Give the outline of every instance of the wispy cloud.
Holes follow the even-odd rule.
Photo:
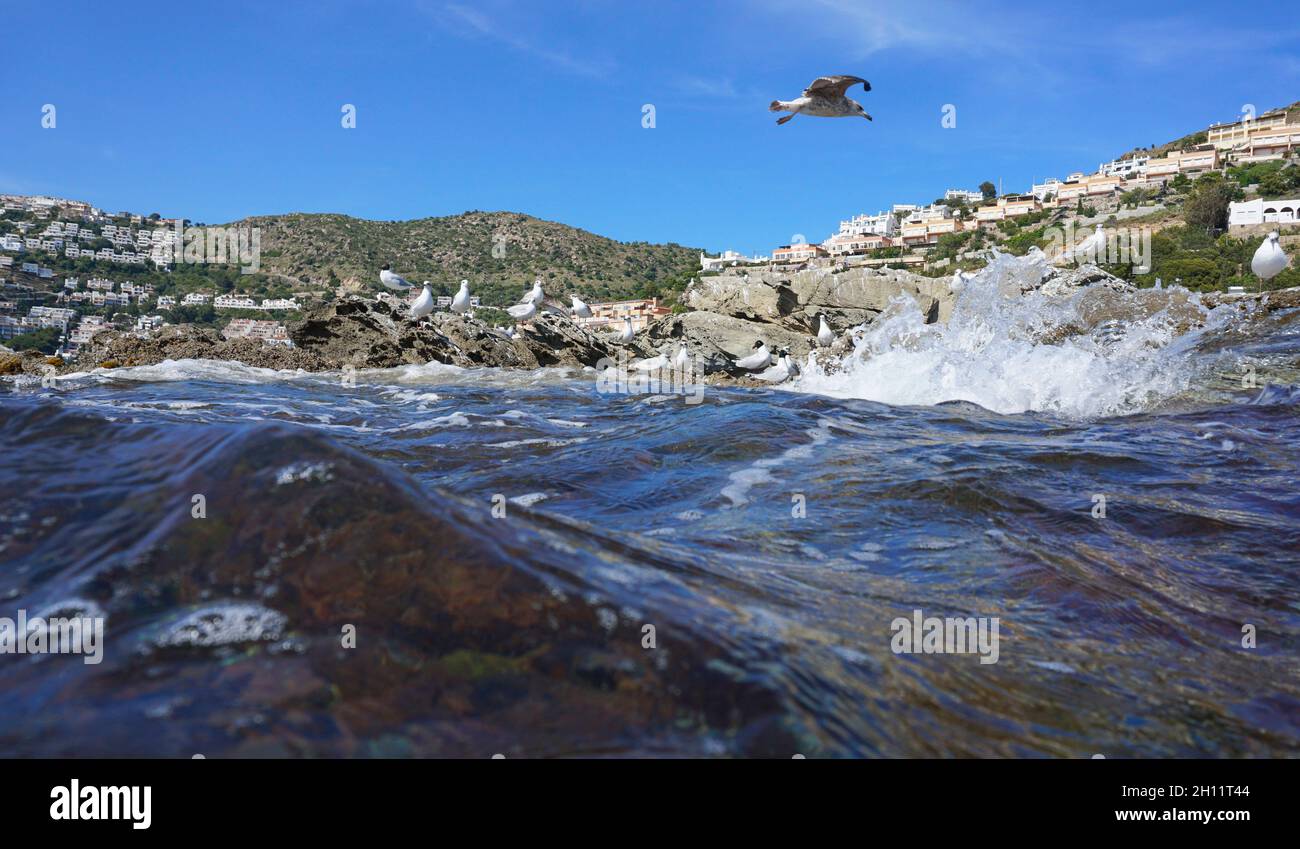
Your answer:
[[[434,20],[463,36],[478,37],[499,43],[521,53],[531,56],[569,73],[595,78],[607,76],[614,70],[614,63],[593,57],[580,55],[543,44],[541,39],[526,33],[518,15],[511,15],[512,23],[506,26],[484,11],[457,3],[434,3],[420,2],[420,8]]]

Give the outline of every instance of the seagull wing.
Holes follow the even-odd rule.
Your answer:
[[[846,75],[833,75],[820,77],[813,81],[803,92],[804,96],[811,97],[823,97],[836,98],[844,96],[848,88],[855,84],[861,83],[866,91],[871,91],[871,86],[869,82],[859,77]]]

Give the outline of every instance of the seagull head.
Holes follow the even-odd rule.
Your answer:
[[[390,265],[386,263],[381,267],[381,271],[386,271],[390,270]]]
[[[849,100],[850,103],[853,109],[854,113],[863,117],[869,121],[873,120],[870,114],[866,113],[863,106],[855,101]]]
[[[1268,239],[1276,244],[1280,239],[1280,235],[1278,231],[1273,231],[1268,234]]]

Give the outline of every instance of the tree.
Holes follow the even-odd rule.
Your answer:
[[[10,347],[15,351],[22,351],[34,349],[47,354],[53,353],[57,349],[61,332],[55,328],[42,328],[35,331],[14,337],[10,342]]]
[[[979,185],[979,189],[985,200],[991,200],[996,196],[997,190],[995,185],[989,181],[985,181]]]
[[[1189,228],[1207,233],[1214,233],[1227,229],[1229,204],[1240,193],[1240,189],[1227,182],[1217,172],[1198,179],[1188,196],[1184,206],[1184,220]]]

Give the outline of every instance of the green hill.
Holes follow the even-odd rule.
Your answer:
[[[430,280],[438,294],[451,294],[464,277],[486,305],[515,304],[526,287],[539,276],[553,295],[575,290],[594,300],[667,295],[680,290],[699,267],[699,249],[672,244],[626,243],[608,239],[580,229],[518,213],[473,211],[454,216],[402,221],[372,221],[334,214],[294,214],[246,218],[235,224],[261,228],[261,273],[298,289],[376,289],[379,268],[386,263],[414,283]]]

